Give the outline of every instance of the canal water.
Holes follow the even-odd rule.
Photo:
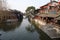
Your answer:
[[[0,24],[0,40],[42,40],[40,38],[40,34],[36,31],[35,27],[29,23],[28,19],[26,19],[28,18],[24,19],[20,22],[16,22],[8,23],[4,23]]]

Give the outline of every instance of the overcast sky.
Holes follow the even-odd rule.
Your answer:
[[[15,9],[19,10],[23,12],[25,12],[26,8],[30,6],[34,6],[34,7],[38,8],[43,5],[48,3],[49,2],[51,1],[49,0],[7,0],[8,4],[11,9]]]

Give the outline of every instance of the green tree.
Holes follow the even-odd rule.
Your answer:
[[[26,12],[31,10],[35,10],[35,7],[33,6],[31,6],[27,8],[26,11]]]
[[[34,15],[35,7],[33,6],[29,6],[31,7],[27,7],[26,11],[25,9],[26,15],[27,17],[33,15]]]
[[[29,6],[31,7],[27,7],[26,12],[27,13],[33,13],[35,11],[35,7],[33,6]]]

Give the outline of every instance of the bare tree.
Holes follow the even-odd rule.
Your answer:
[[[7,10],[7,2],[6,1],[8,0],[0,0],[0,10]]]

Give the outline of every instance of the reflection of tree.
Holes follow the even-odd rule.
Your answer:
[[[16,29],[14,28],[19,27],[22,21],[22,20],[19,22],[13,22],[9,23],[9,26],[7,22],[7,24],[5,23],[0,24],[0,30],[6,31],[10,31]]]
[[[34,32],[35,30],[34,26],[32,25],[28,25],[26,28],[26,30],[30,32]]]

